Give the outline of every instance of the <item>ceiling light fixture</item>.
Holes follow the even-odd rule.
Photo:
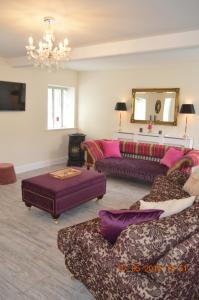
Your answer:
[[[63,42],[59,42],[58,45],[55,45],[55,40],[54,27],[55,19],[52,17],[46,17],[44,18],[44,22],[46,25],[46,29],[43,36],[43,39],[39,41],[37,49],[35,45],[32,37],[29,37],[29,44],[26,48],[28,59],[33,60],[35,66],[45,67],[49,68],[53,67],[57,68],[60,66],[59,61],[65,59],[69,59],[69,53],[71,52],[71,48],[69,47],[69,43],[67,38],[65,38]]]

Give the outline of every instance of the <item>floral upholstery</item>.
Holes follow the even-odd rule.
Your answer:
[[[198,299],[199,291],[199,266],[198,262],[199,252],[199,202],[178,214],[155,221],[144,223],[137,225],[131,225],[121,233],[114,246],[102,237],[100,230],[100,221],[98,218],[67,228],[60,230],[58,234],[58,247],[65,256],[65,262],[66,266],[75,277],[77,279],[83,282],[97,300],[151,300],[155,299],[160,300],[194,300]],[[188,175],[178,171],[167,177],[161,176],[155,180],[154,186],[152,188],[152,201],[156,201],[154,195],[159,196],[160,190],[163,199],[167,199],[175,194],[175,198],[181,197],[180,190]],[[159,272],[155,269],[149,270],[150,266],[154,268],[159,268]],[[166,182],[166,187],[163,191],[163,182]],[[145,198],[150,201],[150,194]],[[164,191],[169,188],[171,191]],[[157,190],[158,184],[161,185]]]
[[[177,215],[157,221],[138,225],[132,225],[122,232],[114,246],[113,246],[103,238],[100,232],[99,219],[92,220],[67,228],[60,230],[58,236],[58,247],[64,253],[66,266],[76,278],[84,283],[97,300],[127,300],[136,299],[149,300],[156,299],[161,300],[165,299],[169,300],[173,299],[178,300],[195,300],[198,292],[199,279],[198,274],[199,224],[199,203]],[[177,266],[177,263],[188,264],[190,268],[185,272],[179,271],[173,272],[171,278],[168,266]],[[153,264],[155,266],[161,265],[162,269],[159,273],[146,271],[146,266]],[[137,271],[132,268],[137,265],[141,268]]]
[[[182,189],[183,186],[189,177],[189,174],[178,170],[171,172],[168,176],[158,176],[156,177],[152,186],[149,194],[143,197],[143,200],[151,202],[164,201],[172,199],[179,199],[189,197],[190,195]],[[131,206],[130,209],[139,209],[139,200]]]

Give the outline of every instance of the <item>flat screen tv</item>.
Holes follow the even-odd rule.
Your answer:
[[[24,83],[9,82],[5,81],[0,81],[0,111],[25,111],[25,106],[26,88],[26,84]]]

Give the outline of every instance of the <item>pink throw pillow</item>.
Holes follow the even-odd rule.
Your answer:
[[[120,148],[120,142],[116,140],[110,141],[104,141],[106,140],[102,141],[102,145],[104,156],[105,158],[112,157],[121,157]]]
[[[183,151],[176,149],[172,147],[171,148],[170,147],[166,153],[165,153],[164,157],[160,160],[160,164],[166,165],[167,167],[171,168],[177,161],[183,157],[184,153]]]

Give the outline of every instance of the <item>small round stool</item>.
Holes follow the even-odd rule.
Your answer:
[[[4,185],[9,184],[16,182],[16,176],[14,168],[14,165],[10,163],[0,163],[0,185]]]

